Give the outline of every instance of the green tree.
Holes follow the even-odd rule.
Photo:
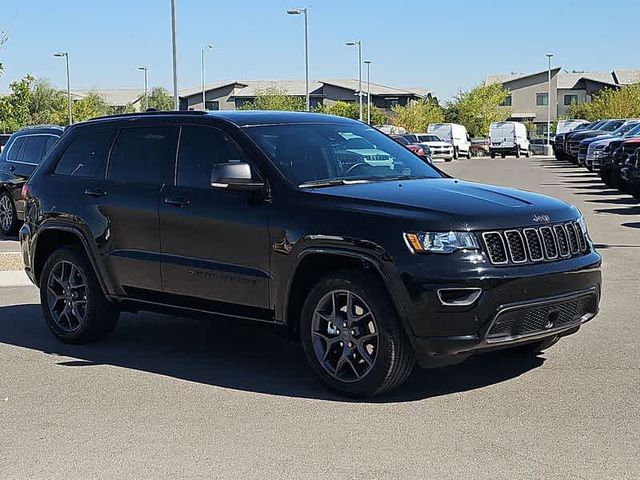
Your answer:
[[[419,99],[421,100],[411,101],[405,106],[397,105],[392,108],[393,115],[392,120],[394,125],[405,128],[408,132],[425,132],[429,123],[439,123],[444,121],[444,109],[438,103],[433,100],[427,99]]]
[[[509,94],[501,84],[479,85],[469,91],[460,92],[447,107],[447,120],[454,123],[458,123],[465,125],[471,136],[480,137],[484,137],[488,136],[489,127],[492,122],[507,120],[511,112],[509,108],[502,106]]]
[[[110,107],[102,97],[96,92],[89,92],[86,96],[79,100],[74,101],[72,106],[73,118],[74,122],[78,122],[88,120],[92,118],[108,115],[114,113],[114,109]]]
[[[321,113],[339,116],[354,119],[359,119],[359,103],[353,102],[338,101],[330,105],[322,105],[317,111]],[[371,125],[378,125],[385,124],[388,119],[384,112],[374,105],[371,105]],[[367,105],[364,105],[363,116],[367,119]]]
[[[287,90],[276,87],[272,87],[262,90],[257,90],[255,100],[246,103],[239,108],[243,110],[269,110],[292,111],[304,111],[306,107],[304,98],[295,96],[288,95]]]
[[[606,118],[640,118],[640,84],[633,84],[624,86],[618,89],[608,88],[603,89],[595,95],[590,103],[584,102],[574,102],[568,107],[567,115],[572,118],[582,118],[590,121]]]
[[[168,111],[173,110],[174,106],[173,98],[167,90],[161,87],[153,87],[149,93],[148,98],[148,107],[153,108],[159,111]],[[140,108],[144,108],[144,103],[142,103]],[[144,100],[141,98],[141,103]]]

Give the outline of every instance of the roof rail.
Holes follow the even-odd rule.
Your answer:
[[[125,113],[102,116],[93,118],[87,121],[107,119],[127,118],[145,116],[151,116],[174,115],[206,115],[208,112],[197,110],[179,110],[177,111],[149,111],[141,112]]]
[[[38,125],[34,125],[24,126],[18,129],[17,131],[21,131],[34,129],[49,128],[60,129],[64,129],[65,127],[60,125],[50,124],[40,124]]]

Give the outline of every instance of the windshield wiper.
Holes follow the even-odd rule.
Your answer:
[[[397,175],[399,176],[385,177],[373,177],[367,180],[374,182],[381,181],[388,181],[415,180],[433,178],[428,176],[405,175]]]
[[[318,188],[335,186],[342,185],[348,185],[364,183],[368,183],[372,180],[368,179],[356,179],[352,180],[342,179],[327,179],[323,180],[318,180],[306,182],[298,185],[298,188]]]

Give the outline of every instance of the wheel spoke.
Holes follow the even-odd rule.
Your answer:
[[[352,358],[349,356],[345,356],[346,362],[351,368],[353,371],[356,377],[356,379],[359,379],[360,377],[361,376],[353,362]]]
[[[360,342],[357,342],[356,345],[359,356],[366,362],[369,367],[373,366],[373,360],[370,356],[364,345]]]

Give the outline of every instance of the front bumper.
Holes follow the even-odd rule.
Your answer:
[[[476,353],[504,348],[553,336],[570,334],[597,314],[601,288],[600,256],[593,249],[585,255],[565,260],[534,265],[516,266],[489,269],[474,277],[467,273],[460,279],[448,278],[438,281],[415,278],[407,285],[413,302],[414,316],[411,322],[413,344],[419,364],[424,368],[457,363]],[[481,295],[470,305],[444,305],[437,292],[444,288],[475,288],[481,290]],[[564,312],[576,298],[580,299],[582,309],[574,315],[570,312],[560,319],[546,318],[558,310]],[[531,323],[526,316],[535,316],[540,324]],[[501,331],[494,330],[499,323]]]

